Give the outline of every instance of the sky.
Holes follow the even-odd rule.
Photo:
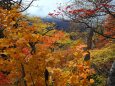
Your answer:
[[[56,11],[56,9],[59,5],[59,3],[62,3],[62,5],[67,2],[71,0],[40,0],[38,1],[34,1],[31,7],[27,10],[26,9],[26,13],[30,14],[29,15],[43,17],[47,17],[49,12],[53,12],[55,9]]]
[[[38,1],[34,1],[32,5],[31,4],[31,8],[30,6],[28,10],[26,10],[26,14],[29,14],[31,16],[36,16],[43,17],[47,17],[49,12],[54,12],[54,9],[55,11],[61,2],[61,5],[63,5],[68,2],[73,0],[36,0]],[[115,0],[113,0],[112,4],[113,2],[115,5]],[[23,0],[26,1],[32,1],[30,0]]]

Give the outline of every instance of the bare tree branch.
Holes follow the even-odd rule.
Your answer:
[[[22,1],[23,0],[20,0],[19,5],[21,5]]]
[[[27,7],[20,11],[21,12],[23,12],[28,9],[35,0],[32,0]]]
[[[109,14],[115,18],[115,14],[114,14],[106,7],[104,7],[106,11],[107,14]]]
[[[101,33],[97,31],[96,32],[96,28],[92,27],[89,25],[88,24],[88,23],[81,21],[76,22],[78,21],[75,22],[74,20],[75,23],[82,23],[86,25],[87,27],[85,28],[90,28],[94,30],[92,31],[106,38],[115,39],[115,38],[112,37],[108,35]]]

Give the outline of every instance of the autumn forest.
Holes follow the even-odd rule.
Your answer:
[[[37,16],[29,16],[24,12],[29,9],[36,0],[29,0],[28,4],[24,5],[26,4],[22,3],[27,1],[25,0],[0,0],[0,86],[115,86],[115,46],[115,0],[71,0],[63,5],[60,4],[54,12],[49,12],[48,15],[49,18],[58,19],[63,22],[70,22],[66,26],[67,28],[65,29],[57,27],[59,25],[54,22],[49,22],[43,21],[41,17]]]

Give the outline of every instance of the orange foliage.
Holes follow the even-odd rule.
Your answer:
[[[106,19],[103,25],[104,29],[104,34],[111,37],[115,38],[115,25],[114,21],[115,23],[115,18],[113,16],[109,15],[108,16],[107,14]],[[97,45],[95,46],[100,47],[101,47],[105,45],[110,43],[112,40],[110,39],[106,39],[105,37],[101,36],[99,36],[99,40]]]
[[[34,84],[36,86],[45,86],[44,72],[47,66],[49,72],[51,73],[51,79],[49,80],[50,84],[52,83],[56,86],[66,86],[67,83],[72,85],[81,86],[87,86],[93,83],[93,80],[89,80],[88,77],[92,75],[94,73],[91,73],[90,69],[90,58],[88,61],[84,61],[84,54],[85,56],[83,49],[84,45],[78,43],[76,46],[76,44],[70,47],[66,50],[58,50],[53,52],[52,53],[51,48],[55,48],[55,43],[59,40],[64,39],[64,32],[55,30],[51,35],[46,35],[41,34],[44,31],[41,30],[41,29],[45,28],[49,25],[47,25],[38,19],[37,21],[40,21],[39,24],[35,22],[32,26],[29,26],[29,21],[26,20],[22,14],[18,12],[18,10],[15,6],[14,9],[10,10],[10,11],[0,8],[0,16],[2,21],[0,21],[1,25],[4,30],[3,32],[5,37],[1,38],[0,41],[0,54],[4,55],[0,58],[5,58],[6,56],[8,60],[0,59],[0,71],[6,71],[10,72],[7,76],[8,80],[13,84],[17,83],[22,86],[24,86],[24,82],[26,81],[27,86],[30,86]],[[41,31],[41,33],[39,31],[40,29]]]

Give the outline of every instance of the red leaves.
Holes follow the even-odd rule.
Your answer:
[[[28,48],[23,48],[22,51],[24,54],[28,55],[30,52]]]
[[[82,9],[77,9],[69,11],[69,13],[75,15],[73,14],[78,14],[80,16],[78,17],[83,17],[90,16],[96,13],[97,10],[86,9],[80,8]]]
[[[0,71],[0,86],[7,85],[11,84],[10,83],[10,80],[2,73]]]
[[[48,15],[52,17],[56,17],[61,15],[65,12],[69,12],[68,13],[73,15],[77,15],[77,17],[82,17],[82,18],[91,16],[95,14],[95,13],[102,12],[106,12],[105,7],[108,8],[112,8],[112,5],[110,5],[107,3],[103,3],[101,4],[100,4],[96,7],[98,8],[89,9],[85,9],[81,7],[82,8],[71,9],[74,8],[75,8],[76,4],[72,4],[67,6],[63,8],[64,7],[58,7],[59,12],[55,11],[53,12],[55,13],[49,13]]]
[[[47,15],[52,16],[53,16],[53,13],[50,13]]]
[[[73,13],[72,14],[81,12],[85,12],[85,9],[77,9],[69,11],[69,13]]]
[[[107,15],[103,25],[104,29],[104,33],[103,31],[104,35],[105,35],[109,37],[115,38],[115,22],[114,24],[115,20],[111,15]],[[100,48],[109,43],[111,43],[111,40],[109,39],[110,40],[106,39],[104,38],[106,37],[100,36],[99,35],[98,42],[96,45],[96,47]]]
[[[54,13],[49,13],[48,15],[52,17],[55,17],[60,15],[61,13],[62,12],[58,12]]]
[[[108,4],[102,4],[100,5],[106,7],[111,8],[112,6]]]

